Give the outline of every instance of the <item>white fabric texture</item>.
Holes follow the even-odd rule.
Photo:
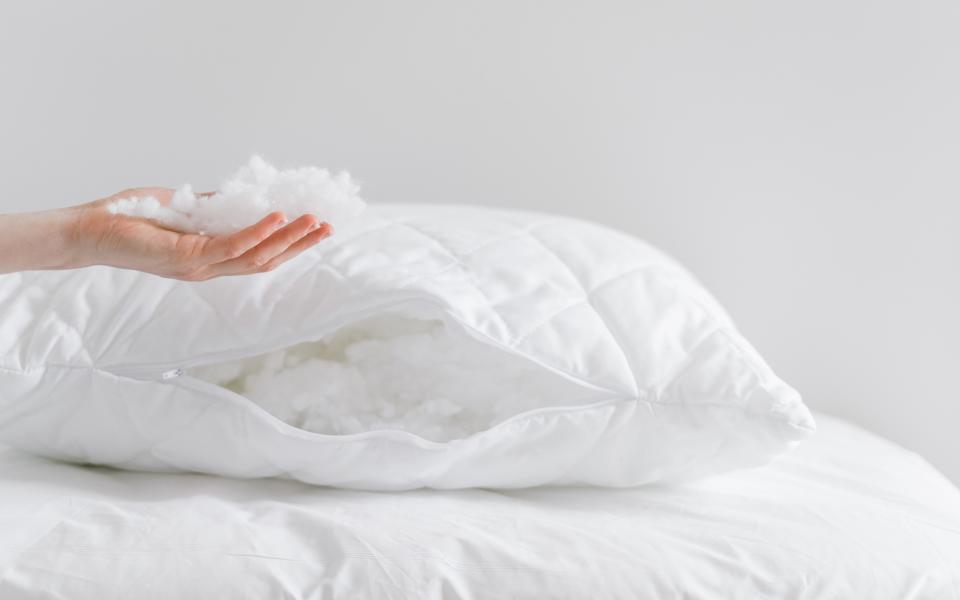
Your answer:
[[[278,272],[188,284],[110,268],[6,275],[0,283],[0,442],[52,457],[147,470],[187,470],[242,477],[286,476],[317,484],[370,489],[493,487],[509,488],[551,484],[622,486],[685,479],[765,463],[814,431],[813,419],[796,392],[777,378],[712,297],[678,264],[643,242],[614,230],[573,219],[512,211],[450,206],[380,205]],[[441,321],[488,345],[532,362],[583,393],[576,406],[544,404],[463,439],[436,443],[404,431],[370,431],[348,435],[324,435],[293,428],[233,392],[180,373],[184,369],[252,356],[324,337],[352,323],[387,313]]]
[[[349,598],[406,599],[656,599],[959,600],[960,592],[960,492],[918,456],[842,421],[819,415],[819,435],[767,467],[730,473],[678,487],[650,486],[624,490],[596,488],[542,488],[501,492],[473,490],[377,493],[314,487],[283,480],[242,481],[198,475],[145,474],[67,465],[8,451],[0,456],[0,596],[6,600],[52,598],[76,600],[228,598],[232,600]]]

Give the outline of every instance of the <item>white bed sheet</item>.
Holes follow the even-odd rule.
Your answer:
[[[960,599],[960,492],[921,458],[895,445],[837,419],[819,415],[820,433],[793,453],[767,467],[720,476],[680,488],[605,489],[547,488],[504,493],[480,490],[376,493],[323,489],[283,480],[233,480],[197,475],[144,474],[67,465],[0,449],[0,598],[110,599],[451,598],[779,598]]]

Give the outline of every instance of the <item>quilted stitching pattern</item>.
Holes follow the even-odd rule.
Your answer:
[[[191,285],[110,269],[0,277],[0,304],[20,316],[16,323],[0,323],[0,347],[13,348],[19,362],[0,364],[6,370],[0,383],[15,400],[0,407],[0,441],[50,455],[145,469],[206,471],[239,476],[284,475],[320,484],[385,489],[418,487],[519,486],[558,483],[630,485],[762,463],[811,431],[813,422],[794,391],[782,383],[734,329],[722,309],[681,267],[648,245],[611,230],[565,218],[466,207],[384,206],[373,209],[368,218],[275,273]],[[153,381],[159,369],[257,353],[308,338],[366,313],[390,310],[413,301],[435,307],[477,335],[583,383],[591,406],[546,409],[518,417],[471,438],[442,444],[391,431],[355,436],[319,436],[281,424],[243,399],[187,380]],[[58,323],[38,331],[24,315],[38,315],[37,294],[14,294],[41,288]],[[58,345],[56,336],[72,330],[83,351]],[[18,344],[14,336],[34,331],[30,344]]]

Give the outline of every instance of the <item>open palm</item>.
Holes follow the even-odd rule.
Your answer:
[[[271,213],[255,224],[230,235],[209,235],[177,232],[145,219],[110,213],[106,206],[120,198],[153,196],[164,204],[170,201],[175,190],[167,188],[138,188],[124,191],[107,198],[83,205],[73,233],[74,239],[85,248],[86,262],[144,271],[167,277],[191,281],[198,281],[226,275],[239,275],[270,271],[301,253],[332,233],[331,225],[320,222],[315,215],[303,215],[290,222],[279,212]]]

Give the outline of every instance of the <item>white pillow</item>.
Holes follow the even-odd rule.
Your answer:
[[[452,206],[382,205],[280,270],[256,276],[187,284],[129,271],[98,267],[77,271],[20,273],[0,278],[0,442],[48,456],[133,469],[198,471],[241,477],[285,476],[316,484],[371,489],[490,487],[512,488],[548,484],[623,486],[686,479],[765,463],[814,431],[813,419],[797,393],[777,378],[712,297],[680,265],[643,242],[613,230],[573,219],[512,211]],[[308,408],[309,418],[283,398],[249,399],[210,381],[238,387],[236,373],[262,373],[264,363],[246,359],[305,343],[328,340],[308,356],[332,363],[322,380],[300,379],[305,390],[347,385],[338,373],[336,337],[348,329],[379,340],[411,322],[440,331],[432,339],[451,356],[485,357],[462,368],[463,396],[441,399],[469,409],[454,431],[441,419],[427,424],[431,440],[407,431],[375,429],[337,436],[297,428],[269,413],[328,429],[351,417],[343,396]],[[458,357],[436,374],[456,395]],[[385,426],[381,415],[340,430]],[[401,406],[401,412],[441,400],[425,396]],[[484,379],[497,383],[486,393],[472,393]],[[456,340],[486,347],[460,353]],[[526,393],[512,393],[512,382],[522,380]],[[235,370],[232,377],[217,376],[214,367]],[[435,347],[423,355],[436,361]],[[368,367],[365,377],[382,371]]]

